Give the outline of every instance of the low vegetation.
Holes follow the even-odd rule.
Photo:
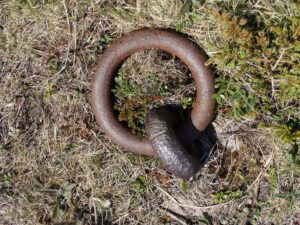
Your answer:
[[[13,0],[0,2],[0,82],[2,91],[0,98],[0,224],[226,224],[300,224],[300,167],[300,119],[300,3],[295,0],[229,1],[209,0],[184,1],[139,0],[89,1],[63,0],[59,1]],[[210,58],[207,63],[215,69],[217,92],[214,96],[218,103],[217,114],[212,124],[218,136],[218,140],[205,165],[192,181],[183,181],[166,172],[159,161],[153,157],[132,155],[112,143],[96,123],[89,104],[91,84],[96,63],[103,52],[113,40],[130,31],[147,27],[170,28],[187,35],[206,51]],[[120,121],[126,122],[136,136],[144,136],[143,122],[150,108],[168,104],[177,104],[187,110],[191,108],[195,99],[195,87],[189,71],[177,58],[165,52],[154,50],[136,53],[125,61],[115,80],[116,85],[112,90],[116,100],[114,106]]]

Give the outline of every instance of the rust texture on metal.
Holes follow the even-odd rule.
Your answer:
[[[111,140],[127,150],[140,154],[151,155],[157,155],[152,147],[148,137],[140,140],[130,132],[128,128],[118,121],[113,110],[113,97],[111,91],[114,81],[114,77],[122,64],[129,56],[138,51],[153,49],[161,49],[179,58],[182,62],[186,64],[192,75],[196,85],[196,100],[192,110],[184,122],[174,131],[183,147],[193,142],[198,135],[205,129],[210,122],[212,118],[215,106],[215,102],[213,98],[214,90],[214,78],[213,73],[210,67],[205,65],[207,58],[205,52],[190,40],[176,32],[159,29],[142,29],[130,33],[122,37],[109,46],[104,53],[98,63],[95,74],[92,91],[92,106],[97,122],[103,130],[111,139]]]

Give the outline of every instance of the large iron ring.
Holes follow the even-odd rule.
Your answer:
[[[159,29],[142,29],[130,33],[124,36],[109,46],[104,53],[98,63],[95,74],[92,91],[92,106],[97,122],[103,130],[111,139],[114,142],[128,150],[139,154],[152,155],[156,155],[147,137],[141,140],[132,134],[128,128],[118,121],[113,110],[113,105],[111,89],[114,83],[114,77],[122,64],[129,56],[138,51],[152,49],[161,49],[176,56],[184,62],[191,72],[196,84],[197,93],[196,94],[196,101],[191,112],[185,122],[175,129],[176,135],[183,146],[187,145],[193,142],[198,135],[204,130],[210,122],[212,118],[215,106],[215,102],[213,98],[214,90],[214,78],[213,73],[210,67],[205,65],[207,58],[205,52],[190,40],[176,32]]]

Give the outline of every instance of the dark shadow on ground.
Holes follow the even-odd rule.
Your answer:
[[[190,153],[192,155],[199,160],[200,164],[199,167],[202,167],[208,160],[208,159],[212,152],[215,148],[217,141],[217,135],[214,126],[211,124],[209,124],[205,131],[201,133],[191,145],[187,147],[187,149]]]
[[[189,120],[188,125],[189,123],[189,128],[188,132],[176,132],[176,134],[181,143],[185,146],[185,148],[188,152],[190,154],[199,161],[199,168],[203,166],[208,160],[209,156],[215,148],[218,139],[217,137],[216,130],[211,122],[203,132],[199,132],[196,127],[192,123],[190,114],[190,110],[183,109],[181,106],[175,105],[169,105],[167,108],[178,116],[178,123],[174,126],[176,131],[176,125],[179,127],[184,121]],[[196,136],[196,139],[189,145],[185,145],[182,140],[187,140],[190,138],[187,136]]]

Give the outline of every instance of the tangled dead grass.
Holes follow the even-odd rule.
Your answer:
[[[280,224],[290,224],[296,220],[299,204],[294,197],[273,199],[273,193],[280,193],[280,189],[288,189],[300,183],[299,179],[285,160],[285,154],[271,138],[272,132],[255,128],[255,121],[248,121],[241,123],[218,116],[214,123],[219,140],[206,165],[192,181],[185,182],[174,177],[165,171],[159,161],[151,157],[137,156],[124,151],[110,141],[96,124],[89,103],[89,93],[95,62],[112,39],[134,29],[148,27],[172,27],[188,34],[201,44],[209,54],[218,54],[210,51],[210,45],[218,43],[218,27],[205,17],[203,11],[206,6],[201,4],[197,9],[199,15],[204,17],[202,21],[187,27],[184,20],[179,20],[178,15],[183,5],[181,1],[64,1],[2,1],[0,9],[0,63],[1,67],[0,128],[0,224],[171,224],[196,224],[204,221],[208,224],[245,224],[251,217],[259,224],[275,223]],[[168,74],[169,78],[179,79],[187,70],[181,67],[166,67],[153,61],[153,57],[142,53],[137,56],[147,68],[157,68],[157,73],[160,78]],[[122,69],[133,74],[133,80],[140,84],[140,74],[131,72],[130,61]],[[264,210],[259,214],[255,211],[257,206]],[[184,86],[189,94],[193,89],[189,86]],[[180,101],[181,94],[177,94],[175,101]],[[212,4],[209,0],[206,4]]]
[[[117,78],[115,87],[113,90],[116,101],[115,102],[114,107],[119,113],[118,117],[120,121],[125,121],[135,135],[145,136],[144,125],[145,117],[151,108],[163,105],[180,105],[185,108],[191,108],[193,101],[195,98],[195,86],[191,74],[186,66],[178,59],[165,52],[156,50],[137,52],[127,59],[120,70]]]

